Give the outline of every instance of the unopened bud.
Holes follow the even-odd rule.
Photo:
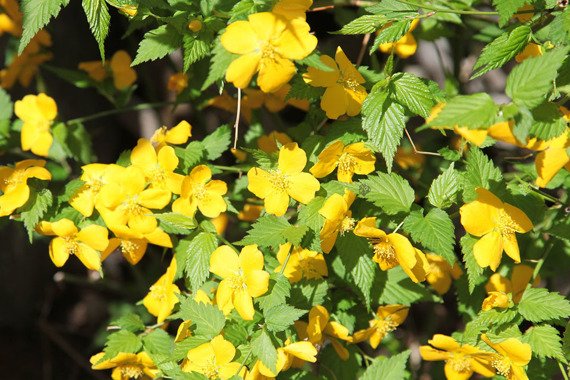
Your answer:
[[[200,31],[202,28],[203,24],[200,20],[196,19],[194,19],[188,23],[188,29],[195,33]]]

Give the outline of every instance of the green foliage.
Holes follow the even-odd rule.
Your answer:
[[[546,141],[559,136],[563,133],[566,132],[567,124],[560,111],[558,106],[554,103],[546,102],[536,107],[532,112],[534,122],[529,131],[530,135]]]
[[[100,55],[102,60],[105,60],[104,42],[109,31],[110,23],[110,16],[107,4],[104,0],[82,0],[82,5],[90,27],[91,31],[99,46]]]
[[[406,180],[397,174],[393,173],[388,174],[379,172],[375,176],[369,175],[368,178],[360,181],[359,193],[366,199],[382,209],[386,213],[392,215],[401,212],[408,212],[414,200],[414,191]]]
[[[231,53],[224,49],[220,43],[217,43],[212,51],[213,56],[212,56],[209,67],[210,67],[208,75],[201,89],[204,90],[206,89],[216,82],[220,80],[224,77],[226,70],[229,65],[237,56],[237,55]]]
[[[401,38],[407,33],[410,28],[411,23],[410,20],[405,20],[401,21],[395,22],[387,26],[380,30],[375,39],[370,49],[370,54],[373,54],[378,48],[380,44],[398,41]]]
[[[528,2],[527,0],[493,0],[492,3],[496,8],[499,14],[499,26],[505,26],[511,18],[517,11],[520,8]]]
[[[530,345],[534,354],[541,358],[552,358],[564,363],[567,363],[562,348],[561,340],[557,330],[553,327],[549,325],[538,325],[530,328],[524,333],[523,341]]]
[[[261,307],[264,311],[271,308],[284,304],[287,297],[289,297],[291,290],[291,285],[288,280],[283,274],[279,273],[273,273],[270,278],[269,287],[269,291],[263,296],[257,299]]]
[[[570,315],[570,302],[563,296],[556,292],[550,292],[546,289],[542,288],[530,288],[525,291],[521,300],[518,305],[518,309],[521,315],[527,320],[533,322],[538,322],[549,321],[561,318],[568,318]]]
[[[389,358],[381,356],[375,359],[360,378],[362,380],[387,379],[402,380],[406,379],[406,364],[410,355],[410,351],[405,351]]]
[[[470,201],[477,197],[475,190],[478,187],[489,189],[493,183],[498,183],[503,178],[500,170],[494,166],[493,162],[480,150],[475,148],[471,148],[467,155],[465,171],[462,173],[461,180],[463,187],[463,195],[465,202]]]
[[[425,82],[415,75],[408,73],[397,73],[392,76],[390,83],[391,92],[393,100],[398,102],[413,113],[426,118],[429,116],[431,109],[434,105],[434,100],[432,92]]]
[[[470,129],[485,128],[489,127],[493,122],[498,111],[498,107],[490,96],[484,92],[470,95],[458,95],[448,101],[434,120],[429,123],[432,127],[452,129],[454,126],[465,127]]]
[[[20,216],[27,231],[30,243],[33,241],[33,234],[36,226],[44,216],[49,208],[53,203],[53,197],[50,190],[45,188],[38,191],[32,191],[30,197],[25,205],[22,206]]]
[[[265,215],[256,221],[248,232],[246,237],[236,244],[244,245],[255,244],[261,247],[275,247],[288,241],[295,245],[299,245],[308,228],[305,226],[293,226],[284,218],[271,215]]]
[[[196,335],[211,339],[219,334],[224,327],[226,321],[222,312],[215,306],[194,301],[191,297],[187,297],[181,296],[180,308],[179,312],[172,316],[172,318],[180,318],[184,320],[190,320],[196,325],[195,332]]]
[[[160,225],[163,230],[168,233],[181,234],[189,234],[191,230],[197,227],[197,223],[195,219],[191,217],[182,214],[171,212],[168,213],[154,214],[155,218],[160,221]]]
[[[114,357],[120,353],[137,353],[142,347],[142,342],[139,336],[135,335],[134,333],[127,330],[121,330],[117,332],[110,335],[107,339],[104,350],[105,354],[99,361],[100,362],[107,360]]]
[[[209,160],[214,160],[220,157],[223,152],[227,151],[230,145],[231,141],[231,131],[228,125],[223,125],[218,127],[214,132],[210,134],[202,141],[203,147],[206,153],[206,158]]]
[[[254,355],[269,369],[274,372],[276,367],[277,361],[277,351],[274,346],[271,338],[265,329],[262,329],[260,335],[252,341],[252,344],[251,348]]]
[[[357,18],[345,25],[336,33],[341,34],[347,35],[360,34],[372,33],[378,29],[386,22],[386,18],[380,14],[374,15],[365,15]]]
[[[210,257],[212,253],[217,247],[217,240],[216,236],[208,232],[200,232],[190,240],[186,239],[181,240],[176,249],[176,259],[179,267],[183,268],[186,280],[189,285],[191,290],[195,292],[201,287],[206,280],[209,274],[209,269]]]
[[[285,304],[280,304],[264,310],[264,317],[267,329],[273,332],[278,332],[283,331],[294,324],[292,323],[296,321],[301,317],[307,313],[307,311],[298,309],[292,306]]]
[[[18,53],[21,54],[24,49],[39,30],[46,26],[52,17],[57,17],[62,8],[68,5],[69,0],[23,0],[21,5],[23,14],[23,33],[19,44]]]
[[[472,293],[475,287],[481,283],[481,277],[483,270],[477,263],[473,254],[473,245],[479,240],[468,234],[466,234],[460,239],[460,243],[463,256],[463,260],[465,264],[467,272],[469,288],[469,292]]]
[[[370,308],[371,298],[371,291],[373,284],[377,265],[370,260],[372,255],[369,244],[366,239],[357,236],[353,234],[347,234],[337,239],[336,247],[340,258],[344,266],[344,270],[350,275],[349,281],[353,282],[356,287],[361,293],[364,299],[366,307]]]
[[[375,281],[373,289],[374,289],[373,295],[379,292],[378,304],[401,304],[407,306],[420,301],[440,302],[440,298],[435,296],[422,285],[413,282],[400,267],[396,267],[385,272],[381,272]]]
[[[211,47],[209,42],[196,38],[190,35],[183,35],[183,50],[184,54],[183,59],[184,70],[185,72],[189,70],[191,65],[196,62],[208,56],[211,51]]]
[[[162,58],[176,49],[182,44],[182,37],[174,27],[169,25],[162,25],[157,28],[145,33],[143,40],[140,42],[136,57],[133,61],[132,66],[137,65],[144,62],[156,60]]]
[[[135,314],[126,314],[111,322],[111,325],[117,326],[124,330],[131,331],[129,332],[135,333],[144,330],[145,326],[139,315]]]
[[[13,104],[11,100],[10,96],[5,90],[0,88],[0,120],[10,120],[13,114]]]
[[[459,177],[457,172],[454,167],[454,162],[448,168],[433,181],[429,189],[428,195],[428,199],[431,204],[436,207],[442,209],[448,208],[456,202],[456,195],[459,190]]]
[[[437,208],[431,209],[424,217],[422,211],[413,211],[406,218],[403,226],[405,231],[411,234],[412,239],[434,253],[444,257],[452,266],[455,261],[455,256],[453,247],[455,241],[454,226],[448,214],[444,211]]]

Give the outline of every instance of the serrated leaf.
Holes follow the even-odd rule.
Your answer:
[[[22,0],[21,7],[23,15],[23,31],[18,50],[18,54],[21,54],[30,41],[36,34],[41,29],[46,26],[52,17],[57,17],[62,8],[68,5],[69,0]]]
[[[346,270],[350,275],[351,279],[356,287],[361,293],[363,297],[367,308],[370,308],[371,298],[371,291],[377,269],[377,265],[371,260],[372,254],[370,246],[366,239],[357,236],[353,234],[347,234],[338,238],[335,246],[338,252],[340,258]]]
[[[189,35],[184,35],[183,40],[183,62],[184,72],[188,71],[191,65],[196,62],[208,56],[211,52],[211,46],[208,42],[198,39],[193,36]]]
[[[286,242],[283,232],[292,226],[285,218],[272,215],[265,215],[257,220],[247,232],[247,235],[240,241],[237,244],[241,245],[256,244],[261,247],[276,247]]]
[[[173,351],[174,347],[174,341],[170,335],[165,331],[161,329],[156,329],[142,337],[142,341],[144,349],[148,352],[152,354],[161,354],[168,355]]]
[[[490,188],[492,184],[500,182],[502,179],[502,173],[482,151],[474,147],[471,147],[467,155],[465,171],[462,173],[461,180],[464,192],[464,201],[466,202],[476,198],[476,194],[475,190],[477,187]]]
[[[517,11],[520,8],[528,2],[528,0],[493,0],[492,2],[496,9],[499,14],[499,26],[503,27],[503,26],[507,24],[511,18]]]
[[[217,248],[218,242],[216,236],[207,232],[200,232],[190,240],[181,240],[176,248],[176,258],[179,265],[184,267],[185,277],[189,285],[192,292],[196,292],[205,282],[209,275],[209,271],[210,257],[213,251]]]
[[[448,214],[444,211],[435,207],[429,211],[424,217],[421,211],[413,211],[406,218],[403,226],[405,231],[411,234],[412,239],[434,253],[443,257],[453,266],[456,260],[453,247],[455,242],[454,226]]]
[[[264,317],[267,329],[273,332],[278,332],[283,331],[289,327],[293,325],[294,322],[298,320],[308,312],[305,310],[301,310],[287,304],[282,304],[263,310]]]
[[[378,292],[379,294],[377,303],[381,304],[400,304],[408,306],[414,303],[421,301],[441,302],[441,299],[430,292],[423,285],[413,282],[400,266],[384,272],[379,272],[380,275],[376,277],[373,289],[373,293]]]
[[[550,102],[546,102],[533,109],[532,113],[534,121],[531,126],[529,133],[532,136],[545,141],[555,138],[567,131],[567,123],[560,111],[558,105]]]
[[[153,216],[160,221],[161,225],[160,225],[163,230],[168,233],[179,234],[189,234],[191,230],[197,227],[197,223],[195,218],[184,215],[179,213],[171,212],[166,212],[168,213],[154,214]]]
[[[205,159],[206,152],[205,152],[203,144],[199,141],[192,141],[187,145],[185,149],[174,147],[178,157],[182,159],[181,165],[181,169],[187,173],[192,168]]]
[[[380,14],[385,16],[386,18],[391,19],[400,20],[406,18],[411,18],[418,15],[418,8],[401,2],[397,0],[384,0],[367,8],[366,7],[366,11],[374,14]]]
[[[473,254],[473,245],[479,240],[467,234],[460,239],[460,243],[463,256],[463,260],[465,264],[467,272],[469,292],[472,293],[475,287],[481,284],[486,279],[482,279],[483,268],[478,265]]]
[[[264,295],[256,299],[259,303],[260,307],[264,310],[271,308],[278,305],[284,304],[287,297],[289,297],[291,289],[291,285],[289,281],[283,274],[279,273],[272,273],[270,278],[269,287],[270,290]]]
[[[20,210],[21,210],[20,216],[27,231],[30,243],[32,242],[34,230],[36,226],[42,218],[48,209],[53,203],[53,197],[51,191],[48,189],[42,189],[38,191],[32,191],[28,200]]]
[[[11,100],[10,96],[4,89],[0,88],[0,120],[7,120],[11,119],[13,112],[13,104]]]
[[[464,343],[475,345],[479,339],[479,337],[483,332],[488,331],[499,326],[503,326],[512,322],[517,316],[516,310],[512,309],[499,310],[497,309],[492,309],[490,310],[480,312],[478,316],[466,325],[462,338]]]
[[[296,246],[300,245],[301,241],[302,241],[303,237],[308,230],[309,228],[306,226],[290,226],[282,231],[282,234],[285,239],[289,242],[295,246]]]
[[[409,19],[405,19],[405,20],[394,22],[385,27],[380,30],[371,46],[370,50],[370,54],[372,54],[377,50],[379,45],[384,43],[388,43],[395,42],[402,38],[406,34],[410,28],[411,22]]]
[[[324,217],[318,213],[325,202],[325,198],[318,196],[313,199],[306,205],[302,205],[300,208],[298,218],[299,223],[319,233],[324,223]]]
[[[548,36],[551,41],[556,45],[570,42],[570,8],[566,7],[566,9],[555,17],[549,25],[550,30]]]
[[[454,168],[454,162],[449,167],[433,181],[428,192],[428,201],[434,206],[442,209],[447,208],[454,204],[456,201],[456,195],[459,190],[458,176],[457,172]]]
[[[122,329],[127,330],[134,333],[144,330],[145,326],[139,315],[130,313],[122,316],[115,320],[110,323],[111,325],[120,327]]]
[[[215,131],[202,140],[202,144],[206,153],[206,158],[209,160],[214,160],[218,158],[229,148],[231,141],[231,128],[227,125],[223,125],[218,127]]]
[[[172,316],[172,318],[180,318],[184,320],[190,320],[197,326],[193,333],[200,336],[212,338],[218,335],[225,325],[226,320],[222,312],[215,306],[208,304],[195,302],[191,297],[186,297],[181,300],[179,312]]]
[[[265,329],[263,329],[260,335],[252,341],[251,349],[254,355],[269,369],[274,373],[276,372],[277,356],[277,351],[274,346],[270,337]]]
[[[525,106],[529,108],[533,108],[544,102],[546,94],[553,88],[553,82],[557,76],[557,72],[567,55],[567,48],[557,48],[545,53],[543,56],[528,58],[514,68],[508,76],[506,84],[506,94],[516,103]]]
[[[290,82],[291,87],[284,100],[294,99],[307,100],[319,99],[323,93],[323,89],[318,87],[314,87],[305,83],[300,75],[296,75]]]
[[[522,25],[509,32],[504,33],[486,46],[477,60],[473,68],[474,72],[471,77],[472,80],[494,69],[501,67],[507,62],[516,56],[527,44],[530,38],[532,32],[530,26]]]
[[[461,127],[466,127],[470,129],[486,128],[493,124],[498,108],[491,96],[486,93],[478,93],[469,95],[459,95],[454,97],[447,102],[441,111],[437,115],[435,119],[428,124],[435,128],[443,128],[452,129],[456,126]]]
[[[104,0],[82,0],[82,6],[88,21],[90,29],[98,44],[101,58],[104,62],[105,59],[104,42],[109,32],[110,20],[110,16],[107,4]]]
[[[387,174],[388,173],[377,172],[376,175],[369,175],[368,178],[359,181],[360,186],[359,191],[360,195],[364,196],[367,200],[382,208],[383,211],[390,215],[396,214],[400,212],[408,212],[415,198],[414,192],[408,181],[397,174],[393,173]]]
[[[115,357],[118,353],[137,353],[142,347],[142,343],[140,337],[131,332],[127,330],[121,330],[117,332],[110,335],[107,339],[104,350],[105,354],[98,362],[101,362],[107,359]]]
[[[393,100],[408,108],[412,112],[425,118],[429,116],[431,110],[435,103],[430,89],[421,79],[414,75],[409,73],[397,73],[393,75],[390,85],[392,91],[391,93]]]
[[[182,45],[182,37],[175,28],[169,25],[162,25],[157,28],[150,31],[145,34],[139,45],[136,56],[131,66],[134,66],[144,62],[156,60],[162,58],[178,48]]]
[[[407,378],[406,373],[406,364],[410,355],[410,351],[408,350],[388,358],[382,356],[375,358],[371,365],[366,370],[359,380],[376,380],[380,379],[403,380]]]
[[[518,305],[518,309],[521,315],[527,320],[533,322],[539,322],[563,318],[568,318],[570,315],[570,302],[563,296],[556,292],[550,292],[546,289],[542,288],[528,288],[525,291],[521,300]]]
[[[371,33],[375,31],[381,27],[387,21],[386,17],[380,14],[374,15],[364,15],[353,20],[347,24],[342,27],[339,31],[335,32],[335,34],[351,35],[358,34],[362,34]]]
[[[224,77],[226,70],[230,63],[238,57],[238,55],[231,53],[224,49],[220,42],[216,41],[214,45],[213,54],[210,63],[210,67],[208,75],[205,81],[202,86],[201,90],[205,90],[213,84]]]
[[[303,280],[294,284],[291,289],[291,294],[289,303],[297,307],[305,309],[309,309],[313,306],[323,304],[327,298],[329,286],[327,280]]]
[[[301,60],[297,60],[300,64],[315,68],[322,71],[329,72],[333,71],[333,68],[332,68],[326,64],[321,60],[321,56],[316,52],[314,52],[309,55]]]
[[[560,336],[557,329],[549,325],[540,325],[531,327],[526,331],[523,338],[523,342],[530,344],[533,353],[541,358],[551,358],[565,363],[567,362],[563,352]]]

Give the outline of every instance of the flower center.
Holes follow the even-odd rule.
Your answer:
[[[376,262],[382,262],[386,263],[390,267],[394,267],[399,264],[396,256],[394,247],[388,242],[384,241],[379,241],[381,242],[374,243],[374,256],[373,260]]]
[[[125,211],[128,215],[135,216],[139,216],[144,214],[144,208],[139,205],[138,202],[138,195],[134,195],[127,198],[124,203],[123,202]]]
[[[354,157],[347,153],[342,153],[338,160],[338,171],[353,173],[356,165],[356,160],[355,162]]]
[[[121,252],[126,255],[131,256],[134,254],[139,247],[139,244],[136,243],[130,240],[121,240]]]
[[[467,373],[472,371],[471,364],[469,359],[470,357],[461,353],[452,353],[452,357],[445,361],[450,364],[454,371],[460,373]]]
[[[286,192],[289,186],[289,181],[288,176],[280,171],[281,170],[275,169],[277,170],[273,170],[269,171],[269,180],[273,188],[281,191]]]
[[[121,371],[122,375],[128,378],[132,378],[136,379],[142,376],[143,372],[140,366],[128,364],[129,365],[125,365],[121,366]]]
[[[215,380],[213,379],[218,379],[219,375],[218,373],[219,369],[217,365],[216,364],[215,359],[211,359],[206,365],[201,368],[201,373],[205,375],[208,379]]]
[[[338,80],[337,83],[341,84],[344,87],[351,90],[356,90],[359,85],[359,84],[354,78],[350,77],[352,76],[344,77],[341,72],[341,75]]]
[[[511,364],[510,360],[506,357],[502,355],[495,355],[492,361],[491,360],[491,365],[495,368],[500,375],[507,377],[510,373],[511,368]]]
[[[340,234],[343,235],[347,232],[352,231],[354,227],[356,222],[353,218],[347,216],[345,217],[344,217],[340,225]]]
[[[167,298],[167,288],[164,286],[155,284],[150,287],[150,296],[160,302],[166,300]]]
[[[230,285],[231,288],[235,290],[243,289],[247,289],[247,286],[244,278],[243,273],[240,269],[239,271],[229,278],[228,278]]]
[[[69,255],[74,255],[78,252],[79,248],[79,246],[77,242],[73,236],[65,236],[67,237],[63,237],[65,244],[66,249]]]
[[[374,326],[379,333],[383,336],[392,331],[395,330],[398,325],[393,321],[389,315],[385,319],[381,319],[377,317],[377,318],[374,322]]]
[[[274,47],[271,43],[269,43],[269,42],[265,44],[261,50],[261,59],[264,60],[275,60],[275,55],[276,55]]]
[[[148,172],[148,177],[152,185],[156,186],[159,185],[164,185],[166,180],[166,174],[164,169],[158,164]]]
[[[204,185],[204,184],[199,183],[201,184],[195,184],[192,189],[192,193],[194,197],[198,200],[202,200],[206,195],[206,189]]]
[[[496,221],[497,227],[503,237],[514,234],[516,230],[516,224],[512,219],[505,211],[501,209],[498,214],[497,220]]]

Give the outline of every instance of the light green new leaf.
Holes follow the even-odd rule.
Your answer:
[[[378,14],[382,15],[387,18],[393,20],[400,20],[408,18],[408,19],[418,15],[418,8],[401,2],[397,0],[384,0],[364,9],[367,11],[374,14]]]
[[[409,73],[397,73],[392,76],[390,84],[392,99],[409,109],[412,112],[425,118],[429,116],[431,109],[435,103],[431,90],[429,88],[421,79],[414,75]]]
[[[140,43],[137,52],[137,54],[132,64],[134,66],[144,62],[156,60],[162,58],[178,48],[182,45],[182,37],[175,28],[169,25],[162,25],[157,28],[145,33],[144,37]]]
[[[184,268],[186,281],[190,286],[191,292],[196,292],[204,283],[208,277],[209,273],[210,257],[213,251],[217,248],[218,242],[216,236],[207,232],[201,232],[190,240],[181,240],[176,248],[176,257],[178,265]]]
[[[440,128],[453,129],[454,126],[462,127],[466,127],[470,129],[486,128],[492,125],[499,108],[488,93],[477,93],[470,95],[458,95],[448,101],[443,108],[437,115],[435,119],[428,124],[435,128]]]
[[[370,54],[372,54],[377,50],[379,45],[385,43],[395,42],[402,38],[406,34],[410,28],[411,22],[410,20],[403,20],[401,21],[394,22],[388,26],[380,30],[373,43],[370,49]]]
[[[110,323],[111,326],[117,326],[122,329],[130,331],[134,333],[145,330],[145,326],[139,315],[130,313],[122,316],[115,320]]]
[[[415,192],[406,180],[397,174],[393,173],[387,174],[388,173],[377,172],[376,175],[369,175],[368,178],[359,181],[360,186],[359,191],[360,195],[364,196],[367,200],[382,208],[385,213],[392,215],[401,212],[408,212],[415,198]]]
[[[442,209],[447,208],[454,204],[456,200],[456,195],[459,189],[458,176],[457,172],[454,168],[454,162],[449,167],[433,181],[428,192],[428,201],[434,206]]]
[[[527,320],[533,322],[539,322],[563,318],[568,318],[570,315],[570,302],[563,296],[556,292],[550,292],[546,289],[542,288],[529,288],[526,289],[520,302],[518,305],[518,309],[521,315]]]
[[[376,380],[380,379],[403,380],[407,378],[406,371],[406,364],[410,355],[410,351],[408,350],[388,358],[383,356],[376,357],[360,378],[360,380]]]
[[[82,5],[90,27],[90,29],[98,44],[101,58],[104,62],[105,59],[104,42],[109,32],[110,20],[110,16],[107,4],[104,0],[83,0]]]
[[[179,312],[173,315],[172,318],[180,318],[184,320],[191,320],[196,327],[194,334],[201,336],[212,338],[218,335],[224,327],[226,320],[222,312],[215,306],[203,303],[199,303],[195,301],[190,297],[181,297],[180,308]]]
[[[337,239],[336,246],[339,256],[346,270],[350,275],[348,281],[352,280],[355,286],[362,294],[367,308],[370,308],[371,298],[371,291],[377,269],[377,265],[371,260],[372,254],[370,246],[367,240],[352,234],[347,234]]]
[[[196,228],[197,224],[195,218],[184,215],[179,213],[171,212],[166,212],[168,213],[154,214],[153,216],[160,221],[160,226],[165,232],[169,233],[178,234],[189,234],[192,229]]]
[[[135,335],[134,333],[127,330],[121,330],[108,336],[105,346],[104,352],[105,353],[96,364],[104,361],[114,357],[120,353],[137,353],[142,347],[142,342],[139,336]]]
[[[201,59],[207,56],[211,53],[211,48],[210,43],[202,40],[198,39],[191,35],[184,35],[183,40],[183,68],[184,72],[188,71],[191,65]]]
[[[206,158],[209,160],[214,160],[220,157],[224,152],[228,150],[231,142],[231,131],[228,125],[222,125],[216,129],[213,133],[209,134],[202,142],[204,149],[206,153]]]
[[[172,337],[165,331],[161,329],[156,329],[143,336],[142,341],[145,351],[156,354],[162,354],[166,355],[171,353],[174,348],[174,341]]]
[[[493,0],[492,2],[496,9],[499,14],[499,26],[502,27],[508,23],[512,16],[516,13],[518,9],[530,1],[526,0]]]
[[[235,244],[241,245],[256,244],[261,247],[276,247],[281,244],[285,243],[286,238],[282,235],[284,231],[291,227],[291,225],[285,218],[272,215],[265,215],[257,220],[247,232],[247,235],[240,241]]]
[[[283,331],[289,327],[293,325],[294,322],[307,313],[307,311],[298,309],[290,305],[286,304],[282,304],[263,310],[264,317],[267,329],[274,332],[278,332]]]
[[[342,27],[339,31],[335,32],[335,34],[351,35],[371,33],[375,31],[380,28],[383,24],[387,22],[387,18],[380,14],[374,15],[365,15],[357,18]]]
[[[277,355],[277,351],[274,346],[270,336],[264,328],[260,335],[252,341],[251,349],[254,355],[269,369],[273,372],[276,373]]]
[[[533,353],[539,357],[542,358],[548,357],[566,363],[566,359],[564,356],[560,337],[557,329],[549,325],[539,325],[528,328],[523,337],[523,342],[530,344]]]
[[[48,209],[53,203],[53,197],[51,191],[48,189],[42,189],[38,191],[32,191],[26,204],[22,206],[20,216],[27,231],[30,243],[32,243],[33,235],[36,226],[45,214]]]
[[[284,304],[287,297],[289,297],[291,289],[291,285],[289,281],[283,274],[277,273],[272,273],[270,278],[269,287],[269,291],[264,295],[256,299],[259,303],[260,307],[264,310],[269,309],[278,305]]]
[[[22,0],[21,7],[23,15],[23,31],[18,50],[18,54],[21,54],[30,41],[36,34],[41,29],[46,26],[52,17],[57,17],[62,8],[68,5],[69,0]]]
[[[463,197],[465,202],[466,202],[476,199],[476,194],[475,190],[477,187],[490,188],[491,184],[497,183],[502,180],[502,173],[484,153],[479,149],[472,147],[467,154],[466,167],[464,172],[462,173],[461,180],[464,192]]]

